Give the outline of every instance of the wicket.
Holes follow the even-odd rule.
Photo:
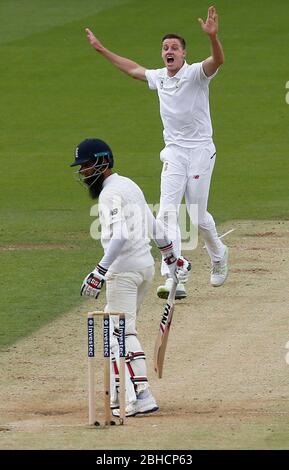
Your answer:
[[[125,317],[124,313],[109,313],[102,311],[94,311],[88,313],[87,317],[88,359],[88,390],[89,412],[89,425],[100,425],[96,420],[95,366],[95,337],[94,318],[97,316],[103,316],[103,346],[104,368],[104,422],[105,426],[116,424],[112,419],[110,405],[110,375],[111,371],[110,358],[110,315],[118,315],[119,319],[119,394],[118,392],[120,409],[119,424],[124,424],[125,414]]]

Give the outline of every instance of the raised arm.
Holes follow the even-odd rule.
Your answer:
[[[129,59],[120,56],[110,51],[102,45],[102,43],[95,37],[93,33],[90,29],[86,28],[87,39],[93,48],[120,70],[135,79],[144,80],[142,81],[147,81],[145,74],[146,69],[135,62]]]
[[[198,20],[201,25],[203,31],[209,36],[211,44],[211,56],[206,59],[203,63],[203,69],[206,75],[209,77],[215,73],[220,65],[224,64],[224,55],[222,46],[218,38],[218,16],[215,7],[211,6],[208,10],[208,15],[205,23],[200,17]]]

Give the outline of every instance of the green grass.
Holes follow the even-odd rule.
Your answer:
[[[66,251],[58,250],[53,250],[13,252],[6,252],[1,254],[1,260],[5,268],[5,274],[1,271],[0,280],[6,285],[5,292],[1,300],[1,318],[0,345],[6,345],[11,344],[20,337],[25,336],[62,313],[73,305],[75,298],[75,292],[79,292],[79,280],[75,273],[81,274],[81,263],[89,263],[88,256],[84,256],[82,251],[75,249]],[[85,275],[85,269],[82,270],[83,275]]]
[[[1,267],[1,290],[0,345],[11,343],[79,302],[79,283],[101,254],[100,245],[89,237],[90,218],[89,213],[90,202],[84,190],[74,182],[69,164],[73,159],[73,150],[78,142],[87,136],[99,136],[110,143],[116,156],[116,170],[134,179],[143,189],[148,201],[158,203],[160,170],[159,152],[163,145],[157,97],[145,84],[130,79],[116,70],[93,51],[88,44],[84,32],[86,26],[91,27],[109,48],[148,67],[161,67],[160,39],[165,32],[174,31],[186,37],[188,44],[188,61],[200,61],[209,54],[208,42],[195,19],[206,14],[206,6],[203,1],[165,1],[87,1],[10,0],[1,2],[2,25],[0,36],[1,70],[0,79],[1,107],[0,121],[1,131],[0,160],[1,164],[0,229],[0,245],[36,243],[60,243],[67,249],[0,251]],[[221,0],[216,3],[220,16],[221,38],[225,49],[226,63],[211,86],[211,106],[218,156],[211,190],[210,209],[218,222],[238,218],[288,218],[288,129],[289,107],[285,101],[285,84],[289,79],[286,57],[289,37],[287,21],[289,6],[285,0],[259,2],[246,0],[235,2]]]

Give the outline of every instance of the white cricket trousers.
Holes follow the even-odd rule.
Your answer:
[[[160,208],[157,218],[164,224],[165,231],[169,239],[172,240],[175,252],[177,256],[181,256],[181,235],[178,220],[180,206],[184,195],[190,219],[194,222],[192,218],[191,206],[197,205],[198,209],[198,226],[199,232],[204,240],[205,245],[212,262],[220,261],[224,254],[225,247],[218,236],[214,220],[212,216],[207,210],[208,201],[211,178],[216,158],[216,149],[213,143],[194,149],[181,147],[176,145],[170,145],[164,148],[161,152],[161,159],[163,162],[163,167],[161,177],[161,185]],[[169,273],[166,265],[162,263],[161,273],[164,275]]]
[[[111,312],[118,312],[125,313],[126,321],[126,334],[137,334],[136,325],[136,318],[144,297],[148,290],[152,282],[154,275],[154,266],[149,267],[139,271],[129,272],[113,273],[109,271],[106,276],[106,294],[107,304],[104,311]]]
[[[128,370],[126,376],[127,402],[133,401],[136,398],[135,393],[145,390],[148,386],[146,362],[144,352],[137,335],[136,323],[136,319],[145,295],[151,285],[154,275],[154,265],[138,271],[130,272],[113,273],[109,271],[106,276],[106,295],[107,303],[105,309],[106,312],[118,312],[125,313],[125,318],[126,322],[125,329],[125,342],[126,356],[131,357],[127,364]],[[111,345],[111,349],[118,362],[118,344],[116,336],[113,333],[113,328],[118,329],[118,316],[111,317],[110,329],[111,333],[110,339]]]

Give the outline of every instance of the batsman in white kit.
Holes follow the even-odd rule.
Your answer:
[[[144,297],[150,286],[154,275],[154,260],[151,254],[150,236],[154,238],[172,278],[183,279],[187,277],[190,269],[190,263],[182,257],[176,258],[172,244],[164,234],[163,226],[154,219],[141,190],[133,181],[112,171],[114,160],[111,148],[101,139],[86,139],[77,146],[74,161],[71,166],[81,166],[77,173],[80,179],[89,190],[91,197],[98,200],[99,216],[101,227],[101,242],[105,254],[93,270],[86,276],[81,287],[81,294],[97,298],[104,283],[106,284],[106,313],[121,312],[125,314],[126,326],[125,339],[126,361],[126,416],[152,413],[158,410],[158,406],[150,390],[147,376],[146,357],[139,340],[136,328],[136,318]],[[118,317],[109,316],[113,327],[109,329],[113,332],[110,343],[112,360],[111,369],[111,407],[115,416],[119,416],[118,391],[119,358],[118,347]]]
[[[218,237],[214,219],[207,209],[211,178],[216,158],[216,149],[212,139],[212,129],[209,106],[209,84],[224,61],[223,49],[218,38],[218,18],[215,7],[208,8],[208,15],[206,21],[199,19],[202,30],[209,36],[211,47],[211,55],[202,62],[189,65],[186,61],[186,44],[184,39],[176,34],[168,34],[162,38],[162,58],[166,67],[159,69],[149,70],[133,61],[118,55],[105,48],[89,29],[86,29],[88,40],[95,50],[123,72],[136,79],[147,81],[150,89],[157,91],[160,103],[160,113],[164,129],[163,133],[165,146],[160,155],[162,165],[160,207],[158,218],[165,226],[167,235],[172,242],[177,258],[181,253],[181,234],[178,224],[179,208],[184,196],[188,211],[193,223],[193,207],[198,206],[198,228],[203,239],[212,263],[210,281],[212,286],[218,287],[224,284],[228,274],[228,249]],[[167,277],[165,284],[158,288],[157,293],[160,298],[167,298],[172,286],[173,280],[166,264],[162,262],[162,275]],[[181,299],[187,297],[184,282],[179,282],[175,297]]]

